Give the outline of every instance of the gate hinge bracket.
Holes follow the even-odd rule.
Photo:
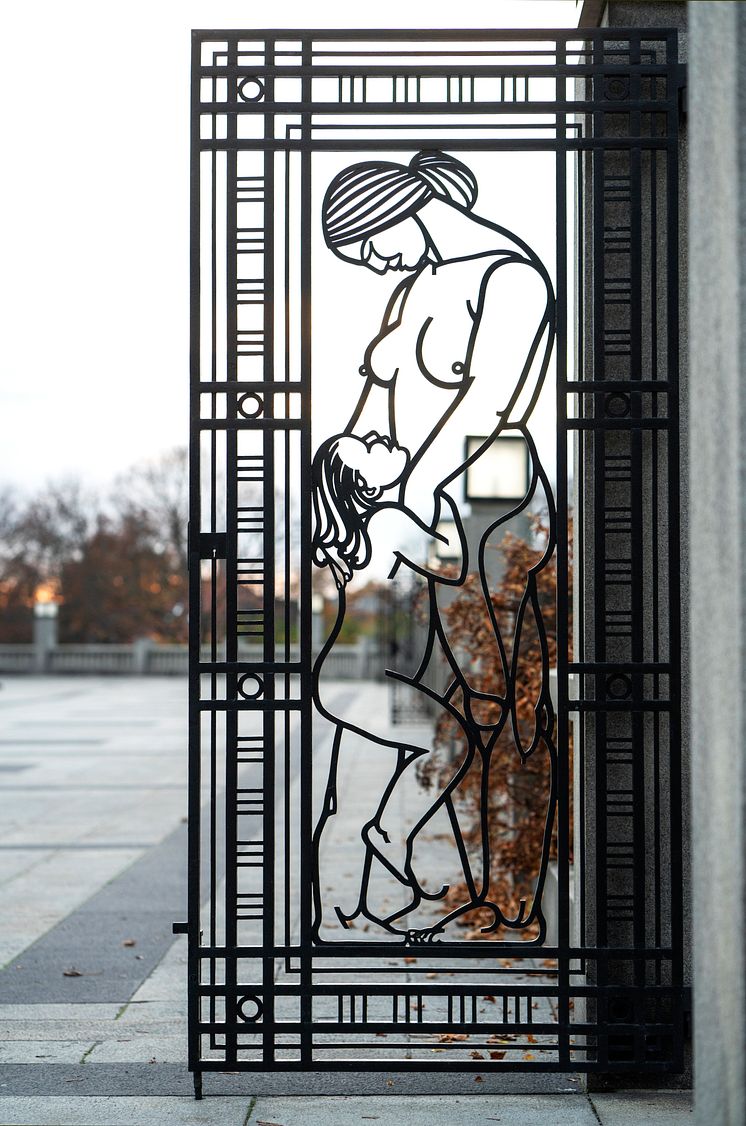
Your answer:
[[[197,545],[200,560],[223,559],[227,558],[228,538],[227,532],[221,533],[199,533]]]
[[[189,926],[188,922],[174,922],[172,925],[172,933],[176,935],[189,934]]]

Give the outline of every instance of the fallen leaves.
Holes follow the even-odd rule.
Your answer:
[[[73,966],[67,969],[63,970],[63,976],[70,977],[79,977],[84,976],[82,972]]]
[[[127,938],[122,941],[122,947],[134,947],[136,944],[136,940],[133,938]]]
[[[491,1059],[499,1060],[504,1058],[506,1054],[506,1050],[505,1049],[501,1050],[490,1050],[489,1055]]]
[[[438,1036],[438,1041],[442,1043],[448,1043],[466,1041],[470,1038],[468,1034],[449,1033],[443,1033]]]
[[[476,1050],[473,1050],[469,1053],[472,1059],[484,1060],[485,1059],[484,1055],[480,1052]]]

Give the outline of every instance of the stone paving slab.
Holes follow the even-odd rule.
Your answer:
[[[367,1126],[375,1122],[379,1126],[477,1126],[497,1122],[507,1126],[579,1126],[598,1126],[598,1121],[586,1097],[582,1095],[551,1095],[519,1096],[496,1095],[492,1096],[456,1096],[438,1099],[428,1096],[393,1096],[384,1100],[373,1100],[369,1098],[258,1098],[245,1126],[260,1126],[264,1123],[279,1126]]]
[[[141,851],[122,849],[87,852],[83,863],[79,854],[62,850],[42,854],[41,861],[9,880],[2,888],[3,911],[0,915],[0,966],[20,957],[30,944],[64,921],[68,915],[83,904],[104,885],[141,855]]]
[[[593,1094],[590,1098],[602,1126],[680,1126],[693,1122],[694,1109],[692,1092],[685,1091],[681,1092],[641,1092],[631,1091],[599,1094]]]
[[[88,1058],[89,1063],[111,1063],[140,1061],[144,1063],[152,1062],[179,1063],[186,1067],[187,1060],[186,1033],[167,1035],[153,1035],[147,1029],[124,1028],[125,1035],[118,1037],[110,1036],[93,1047]]]
[[[235,1094],[271,1097],[325,1097],[348,1096],[378,1099],[404,1095],[450,1096],[457,1094],[578,1094],[580,1086],[577,1077],[559,1074],[517,1073],[485,1074],[478,1085],[474,1077],[450,1073],[362,1073],[351,1069],[334,1073],[259,1073],[209,1072],[203,1077],[206,1100],[219,1095]],[[76,1065],[47,1063],[43,1068],[31,1063],[4,1065],[0,1079],[0,1093],[9,1096],[107,1095],[113,1097],[136,1095],[192,1095],[192,1079],[183,1064],[165,1063],[150,1064],[137,1062],[105,1063],[86,1062]]]
[[[11,1063],[28,1063],[44,1066],[48,1063],[56,1063],[79,1064],[84,1054],[94,1046],[92,1039],[86,1042],[86,1038],[70,1040],[52,1039],[48,1040],[35,1037],[31,1039],[10,1039],[0,1042],[0,1066]]]
[[[7,1002],[22,1002],[35,999],[41,1002],[126,1002],[173,945],[172,922],[183,913],[186,890],[185,855],[187,826],[179,824],[161,844],[141,854],[132,854],[134,863],[72,911],[14,961],[0,980],[0,999]],[[65,977],[64,970],[77,968],[83,976]],[[136,946],[124,946],[129,939],[135,939]]]
[[[0,1024],[5,1025],[9,1022],[69,1021],[73,1022],[92,1021],[114,1021],[122,1008],[116,1004],[69,1004],[65,1003],[47,1004],[21,1004],[0,1004]]]
[[[0,1046],[4,1041],[23,1040],[29,1042],[36,1040],[43,1041],[91,1041],[111,1039],[118,1040],[132,1039],[138,1037],[153,1037],[174,1035],[174,1021],[147,1021],[141,1012],[138,1018],[130,1022],[115,1019],[107,1020],[44,1020],[0,1022]]]
[[[59,1097],[5,1098],[0,1111],[2,1126],[166,1126],[167,1122],[179,1126],[244,1126],[251,1101],[248,1097],[218,1097],[200,1102],[184,1097],[128,1097],[113,1099],[102,1097]]]

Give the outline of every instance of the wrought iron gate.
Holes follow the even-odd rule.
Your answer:
[[[673,30],[410,32],[194,32],[192,106],[189,906],[184,932],[189,942],[189,1064],[200,1092],[202,1071],[232,1070],[633,1071],[680,1071],[684,1051],[678,622],[677,161],[681,69]],[[332,672],[353,603],[372,581],[381,590],[398,570],[421,584],[425,641],[413,666],[393,658],[387,676],[420,707],[418,728],[390,727],[384,685],[337,683]],[[462,501],[465,474],[483,469],[507,435],[524,452],[528,484],[517,502],[480,517]],[[497,533],[531,507],[544,517],[512,611],[495,599],[489,548]],[[542,827],[525,871],[499,871],[493,841],[517,777]],[[485,647],[471,652],[453,634],[455,600],[475,598]],[[315,586],[327,596],[324,634],[314,631]],[[479,810],[461,797],[476,776]],[[486,435],[463,454],[464,433]]]

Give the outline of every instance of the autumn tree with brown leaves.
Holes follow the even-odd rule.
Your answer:
[[[0,491],[0,642],[27,642],[31,641],[35,590],[42,584],[52,584],[59,595],[59,640],[74,643],[129,643],[142,637],[164,642],[185,642],[187,633],[186,525],[187,519],[187,451],[179,449],[133,468],[116,480],[112,496],[105,501],[74,479],[60,480],[25,498],[8,489]]]
[[[509,722],[500,733],[489,759],[489,806],[486,817],[490,856],[489,895],[509,919],[517,916],[521,900],[531,903],[541,859],[551,778],[550,757],[541,743],[526,759],[519,754]],[[504,672],[478,574],[471,573],[445,612],[450,645],[458,648],[470,687],[481,694],[505,694]],[[516,622],[528,575],[545,553],[548,530],[538,517],[533,519],[531,543],[508,532],[497,549],[504,555],[504,574],[490,596],[493,613],[510,663]],[[540,638],[535,622],[529,614],[522,630],[515,684],[518,738],[524,748],[532,743],[536,722],[536,704],[542,689],[543,667]],[[454,795],[465,842],[474,861],[482,852],[482,762],[478,756]],[[556,553],[536,575],[538,599],[546,638],[549,669],[557,666]],[[419,770],[423,784],[428,785],[443,766],[458,733],[454,719],[446,715],[437,724],[435,755]],[[493,914],[488,908],[479,908],[460,917],[460,924],[469,928],[469,937],[484,938],[481,929],[493,923]],[[451,885],[445,906],[456,908],[470,898],[465,882]],[[479,723],[496,723],[500,717],[500,704],[484,700],[479,706]],[[551,842],[550,859],[556,858],[556,823]],[[517,936],[517,932],[504,929],[500,937]],[[463,707],[463,700],[454,695],[453,703]]]

